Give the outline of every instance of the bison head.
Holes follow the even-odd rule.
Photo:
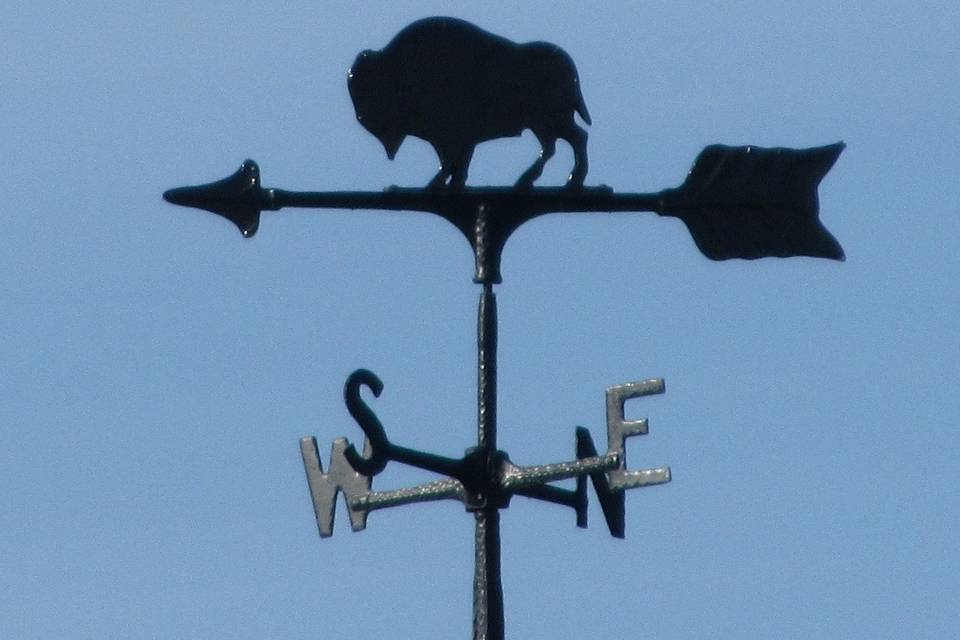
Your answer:
[[[384,147],[388,158],[393,159],[406,136],[398,122],[397,111],[400,105],[396,75],[391,73],[382,53],[366,49],[358,55],[348,73],[348,89],[355,108],[356,117],[360,124],[378,139]]]

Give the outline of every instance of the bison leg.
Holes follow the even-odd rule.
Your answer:
[[[546,162],[555,154],[555,138],[548,137],[535,133],[541,145],[541,151],[537,159],[520,177],[515,184],[516,188],[531,189],[533,184],[541,175]]]
[[[426,188],[434,190],[444,188],[450,174],[448,170],[447,170],[442,163],[437,174],[431,179]]]
[[[468,167],[474,150],[473,146],[468,146],[452,150],[435,148],[441,164],[438,172],[427,185],[427,189],[440,189],[444,188],[459,189],[464,187],[467,176]]]
[[[456,157],[455,163],[451,166],[451,174],[449,188],[457,190],[464,188],[467,177],[469,165],[471,161],[474,150],[473,146],[467,145]]]
[[[574,155],[575,162],[572,171],[567,180],[567,187],[577,189],[582,188],[588,169],[588,162],[586,146],[587,144],[587,133],[575,123],[571,122],[568,134],[562,137],[571,145]]]

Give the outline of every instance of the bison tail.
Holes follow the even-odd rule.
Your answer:
[[[577,91],[577,100],[576,111],[587,125],[592,125],[592,121],[583,98],[582,93],[579,89],[579,84],[578,82]]]
[[[586,124],[592,125],[592,122],[589,113],[583,100],[581,95],[579,103],[576,108],[577,112]]]

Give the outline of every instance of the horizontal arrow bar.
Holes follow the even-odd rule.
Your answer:
[[[702,253],[711,259],[805,256],[844,260],[844,250],[819,220],[818,185],[843,151],[843,143],[808,149],[712,146],[703,149],[681,187],[650,193],[616,193],[608,186],[569,188],[468,187],[457,189],[390,188],[380,192],[358,191],[293,191],[261,187],[259,166],[247,159],[235,174],[213,183],[167,190],[162,196],[171,203],[203,209],[230,219],[247,238],[257,233],[261,211],[291,207],[304,208],[365,209],[432,212],[448,220],[463,233],[474,249],[477,265],[476,282],[500,283],[500,253],[513,230],[534,217],[555,212],[650,212],[682,219]]]
[[[574,461],[519,467],[508,461],[503,462],[500,478],[501,486],[506,491],[513,492],[519,489],[540,485],[554,481],[586,475],[599,471],[608,471],[617,468],[620,464],[620,455],[616,453],[608,453],[604,455],[596,455],[579,459]]]
[[[432,482],[409,488],[389,491],[374,491],[352,497],[349,501],[349,505],[352,510],[367,512],[375,510],[408,504],[446,499],[456,499],[466,503],[467,495],[462,484],[455,480],[449,479]]]

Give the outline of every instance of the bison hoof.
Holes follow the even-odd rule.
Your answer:
[[[534,179],[526,176],[521,176],[521,178],[516,181],[513,187],[518,190],[531,190],[533,187]]]
[[[442,182],[436,183],[432,181],[425,187],[426,191],[437,193],[454,193],[463,191],[465,188],[465,184],[447,183]]]
[[[447,175],[442,172],[434,176],[426,186],[427,190],[437,191],[446,190],[446,181]]]
[[[568,178],[565,187],[568,190],[583,190],[585,176],[575,176],[571,174]]]

